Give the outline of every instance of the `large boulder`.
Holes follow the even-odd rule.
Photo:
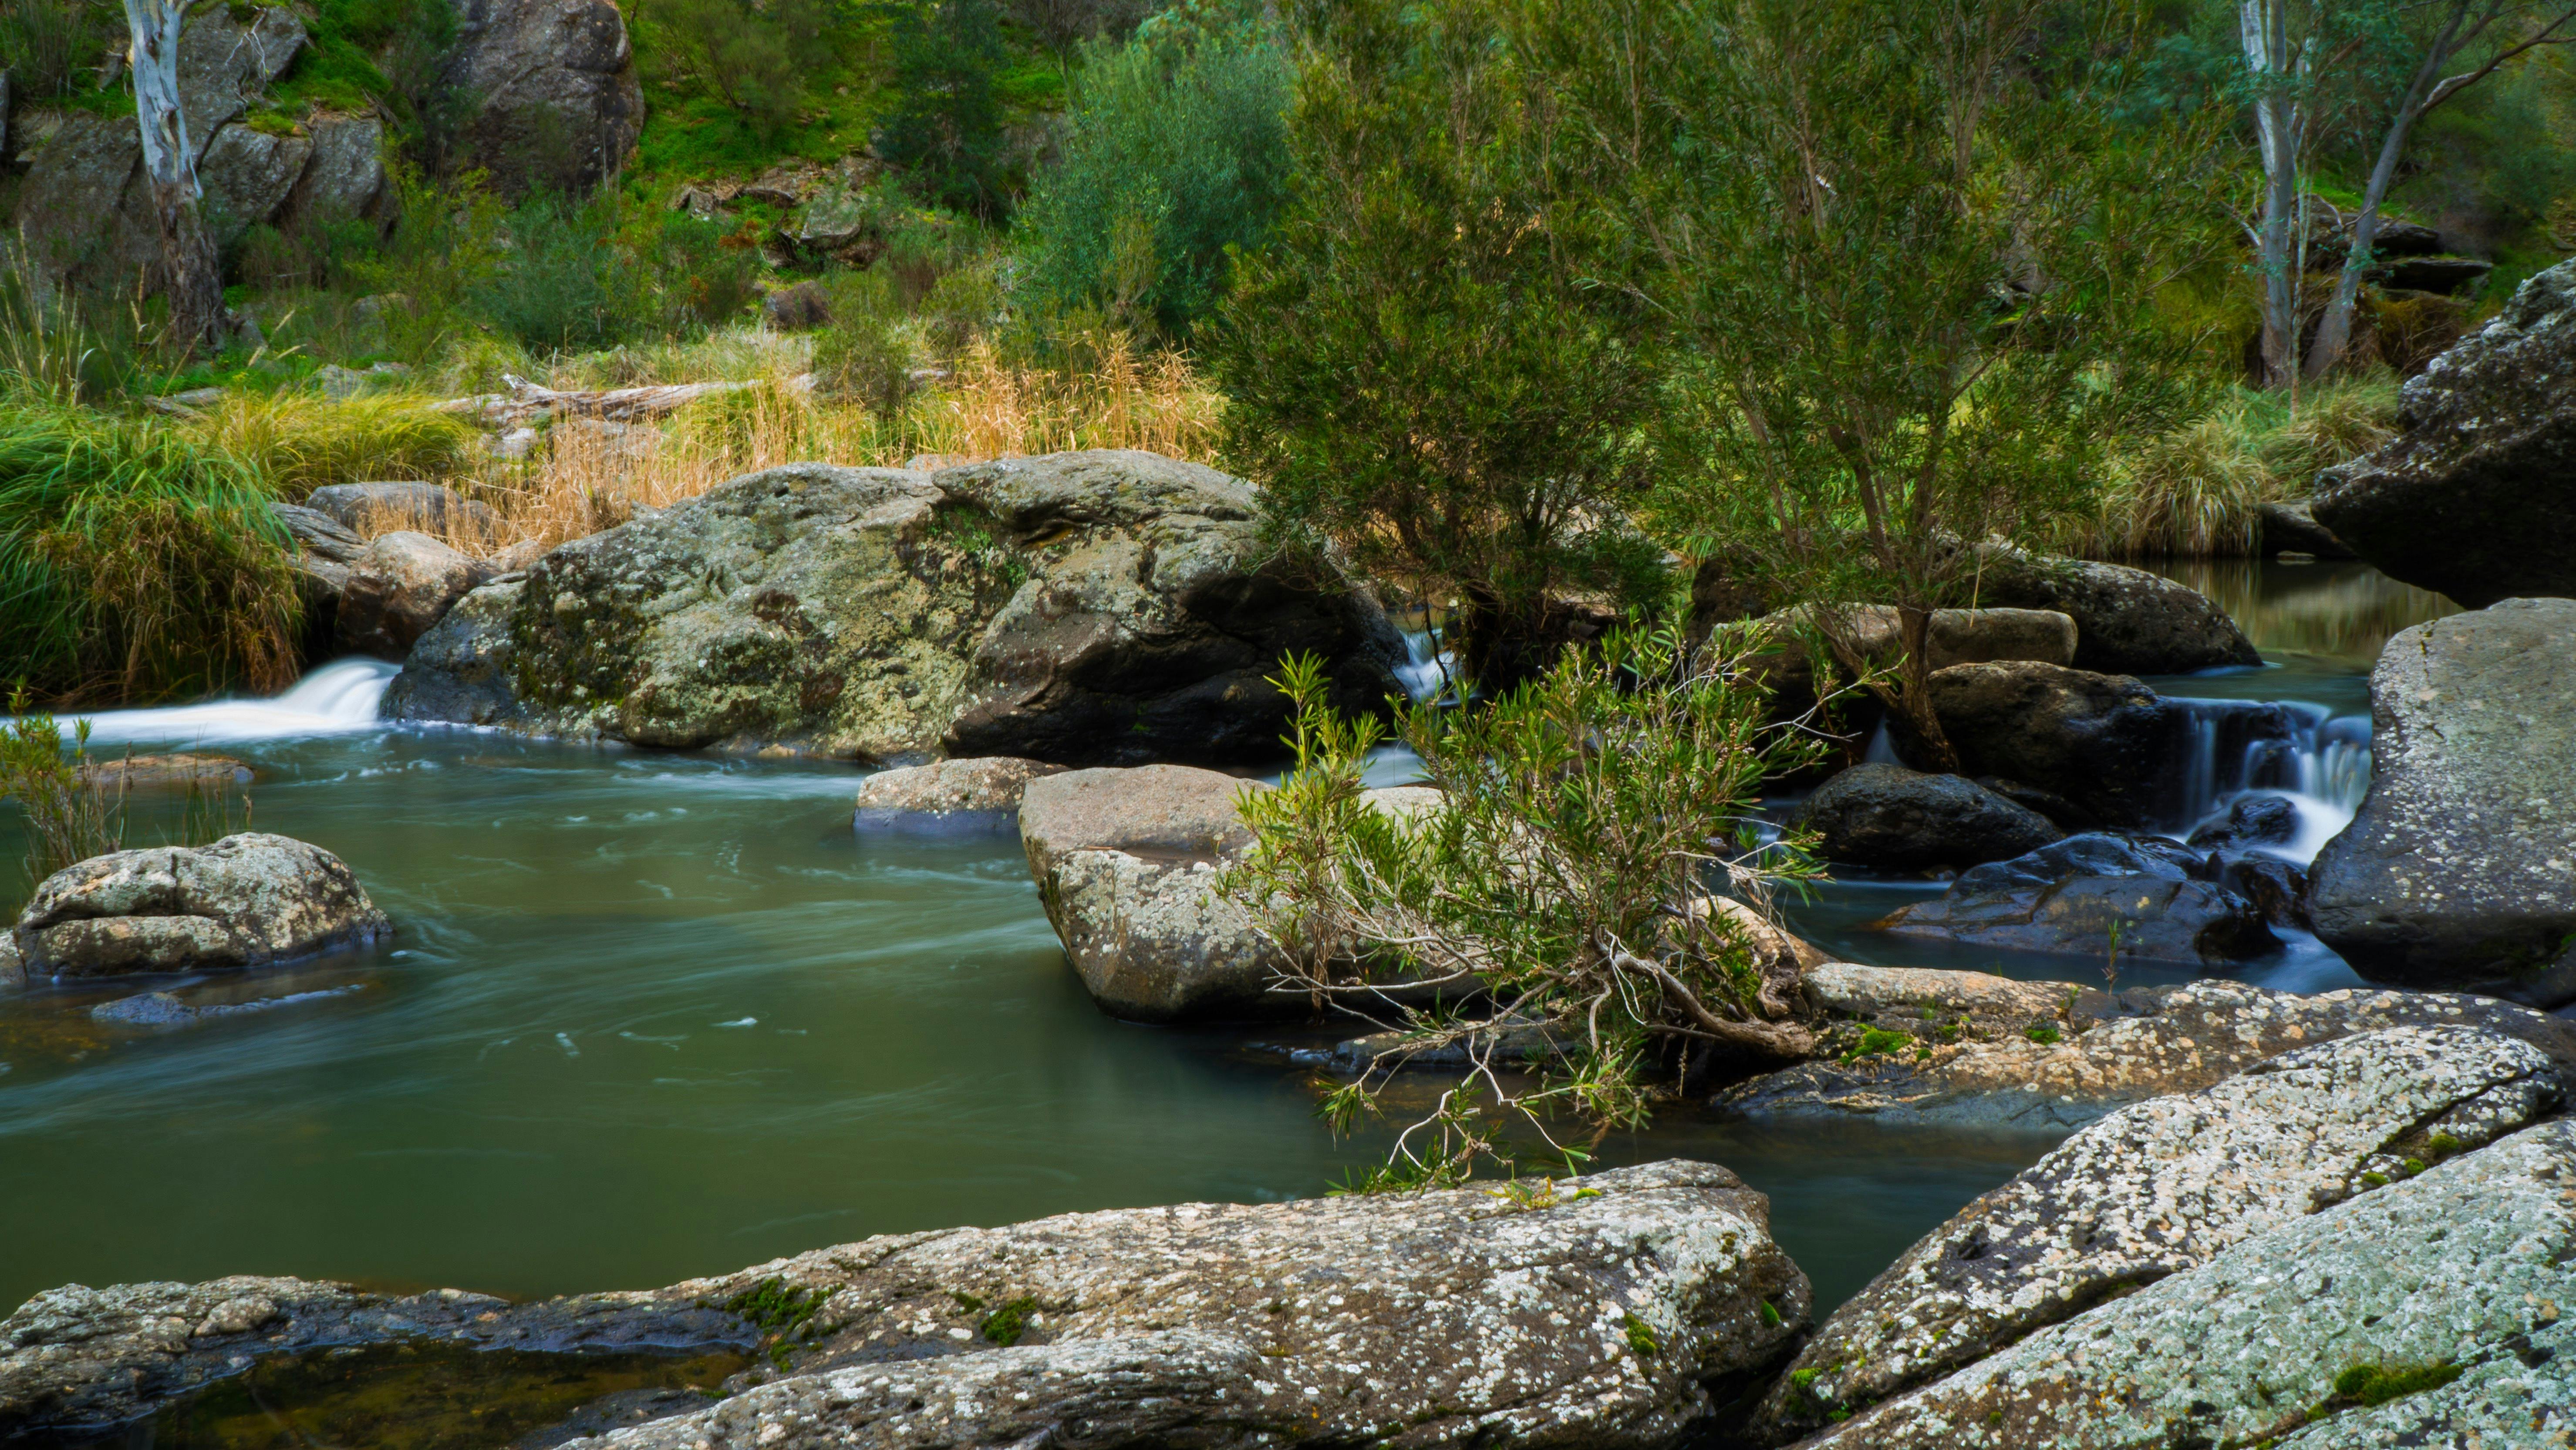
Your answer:
[[[1890,764],[1872,763],[1845,769],[1816,790],[1800,807],[1796,824],[1820,833],[1819,853],[1833,861],[1894,870],[1970,866],[2017,856],[2059,839],[2064,834],[2044,816],[1957,776],[1923,774]]]
[[[1766,1397],[1757,1416],[1757,1437],[1775,1444],[1827,1426],[1833,1413],[1878,1403],[1940,1377],[2135,1288],[2207,1263],[2232,1246],[2530,1126],[2560,1108],[2565,1092],[2554,1064],[2527,1043],[2469,1028],[2407,1028],[2365,1034],[2286,1053],[2200,1092],[2166,1096],[2123,1109],[2080,1133],[1928,1234],[1829,1318]]]
[[[2378,451],[2320,474],[2312,503],[2316,520],[2363,557],[2398,579],[2441,593],[2473,609],[2511,597],[2576,595],[2576,371],[2576,263],[2561,263],[2525,281],[2497,317],[2443,354],[2401,390],[2397,437]]]
[[[2191,964],[2228,962],[2264,955],[2281,948],[2259,903],[2227,886],[2205,856],[2156,838],[2087,833],[2044,845],[2021,856],[1962,872],[1941,898],[1907,905],[1872,925],[1893,935],[1925,937],[1998,949]]]
[[[0,1436],[116,1422],[282,1350],[406,1339],[528,1351],[759,1344],[769,1352],[727,1384],[728,1398],[615,1436],[619,1450],[668,1447],[1178,1445],[1247,1450],[1294,1440],[1354,1446],[1472,1443],[1507,1450],[1569,1445],[1655,1450],[1714,1413],[1728,1393],[1785,1355],[1811,1313],[1808,1282],[1768,1235],[1767,1201],[1721,1167],[1672,1161],[1591,1175],[1508,1196],[1483,1188],[1250,1205],[1205,1203],[1060,1216],[1012,1226],[885,1236],[652,1291],[513,1304],[448,1290],[400,1299],[282,1278],[64,1289],[38,1295],[0,1323]]]
[[[1935,713],[1967,776],[2044,793],[2086,826],[2185,825],[2205,804],[2189,798],[2190,784],[2202,764],[2239,760],[2255,741],[2295,739],[2299,725],[2282,706],[2248,701],[2177,700],[2162,697],[2136,678],[2025,661],[1957,665],[1933,672],[1929,683]]]
[[[2076,983],[2023,981],[1981,973],[1831,963],[1806,974],[1805,991],[1823,1024],[1817,1058],[1719,1092],[1711,1106],[1727,1113],[1761,1118],[1866,1117],[1892,1123],[1980,1124],[2054,1130],[2083,1125],[2122,1105],[2169,1093],[2198,1091],[2283,1052],[2355,1034],[2404,1027],[2475,1027],[2530,1043],[2566,1071],[2576,1071],[2576,1023],[2482,996],[2353,990],[2301,996],[2220,980],[2108,992]]]
[[[442,484],[423,481],[391,480],[328,485],[311,490],[303,505],[351,529],[399,527],[442,533],[470,531],[496,535],[502,527],[501,517],[486,504],[465,498]]]
[[[939,832],[1011,829],[1029,780],[1065,772],[1066,767],[1014,757],[978,757],[893,769],[870,776],[857,793],[854,823],[858,830],[905,830]]]
[[[2073,667],[2108,674],[2162,674],[2261,664],[2260,655],[2235,622],[2205,596],[2180,583],[2148,571],[2118,564],[2034,556],[1992,545],[1982,551],[1977,590],[1981,604],[2065,612],[2078,628]]]
[[[283,836],[246,832],[225,837],[208,846],[125,850],[78,863],[42,881],[16,921],[13,936],[29,976],[86,977],[258,966],[373,942],[391,930],[349,868],[330,852]]]
[[[2308,908],[2317,933],[2367,979],[2401,987],[2486,991],[2549,1007],[2576,1000],[2576,799],[2568,774],[2576,755],[2576,683],[2565,664],[2576,657],[2576,599],[2515,600],[2412,627],[2391,638],[2371,676],[2374,770],[2368,793],[2350,826],[2326,844],[2312,868]]]
[[[2071,617],[2053,610],[1988,608],[1934,610],[1927,624],[1927,657],[1933,670],[1959,664],[2027,660],[2062,666],[2071,664],[2077,653],[2078,632]],[[1803,710],[1815,701],[1813,640],[1815,628],[1802,607],[1771,613],[1755,623],[1760,637],[1770,640],[1776,650],[1755,662],[1758,676],[1788,714]],[[1886,606],[1856,606],[1843,611],[1855,648],[1869,659],[1892,660],[1902,654],[1902,629],[1897,610]]]
[[[458,37],[445,62],[443,80],[473,102],[461,134],[466,158],[512,196],[532,187],[582,191],[620,168],[641,134],[645,112],[627,28],[613,0],[462,0]]]
[[[1333,702],[1343,710],[1379,710],[1392,694],[1403,642],[1365,589],[1282,562],[1260,541],[1251,487],[1211,469],[1135,452],[1086,452],[920,473],[804,464],[749,475],[653,516],[554,549],[500,596],[426,637],[384,699],[389,718],[446,719],[657,746],[765,749],[903,763],[935,754],[1012,755],[1071,764],[1257,760],[1275,756],[1287,701],[1267,680],[1284,654],[1311,649],[1328,658]]]
[[[2356,1446],[2539,1447],[2560,1443],[2576,1417],[2576,1380],[2564,1368],[2576,1352],[2576,1315],[2562,1312],[2576,1291],[2576,1124],[2561,1120],[2527,1129],[2405,1179],[2263,1231],[2206,1262],[2099,1305],[1917,1391],[1854,1415],[1807,1444],[1813,1450],[2164,1450],[2185,1446],[2267,1446],[2277,1450],[2356,1450]]]
[[[342,650],[398,661],[463,598],[491,577],[489,567],[426,534],[402,529],[376,537],[351,565],[336,608],[336,639]]]

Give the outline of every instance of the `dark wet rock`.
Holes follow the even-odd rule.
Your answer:
[[[2308,875],[2302,867],[2276,857],[2249,855],[2223,861],[2217,879],[2222,886],[2253,903],[2266,922],[2277,928],[2313,931],[2313,924],[2307,908]]]
[[[2189,804],[2182,797],[2184,783],[2206,750],[2219,759],[2239,759],[2256,740],[2289,740],[2297,731],[2291,716],[2279,705],[2232,701],[2186,701],[2162,698],[2140,680],[2029,661],[1959,665],[1933,672],[1930,682],[1934,709],[1967,777],[1996,777],[2059,798],[2101,825],[2132,826],[2169,818]]]
[[[2122,1105],[2169,1093],[2197,1091],[2282,1052],[2359,1033],[2402,1027],[2476,1027],[2528,1042],[2566,1071],[2576,1070],[2576,1023],[2476,995],[2350,990],[2303,996],[2207,979],[2184,986],[2128,988],[2115,994],[2071,982],[2025,982],[1984,974],[1833,963],[1807,974],[1807,993],[1828,1024],[1820,1057],[1728,1089],[1711,1099],[1720,1111],[1755,1116],[1864,1115],[1892,1122],[1931,1122],[2045,1128],[2081,1126]]]
[[[889,770],[870,777],[858,791],[854,824],[861,830],[1008,830],[1014,826],[1025,787],[1031,779],[1062,773],[1067,767],[1012,757],[978,757]]]
[[[1767,1234],[1767,1201],[1721,1167],[1673,1161],[1591,1175],[1518,1200],[1475,1189],[1260,1205],[1202,1204],[1069,1215],[1006,1227],[886,1236],[647,1293],[592,1295],[516,1306],[451,1290],[399,1299],[295,1280],[247,1279],[49,1291],[0,1322],[0,1435],[122,1420],[284,1348],[408,1337],[520,1350],[745,1344],[759,1332],[776,1361],[738,1376],[720,1405],[620,1431],[620,1450],[689,1446],[1033,1444],[1078,1425],[1081,1444],[1272,1445],[1292,1436],[1337,1444],[1587,1445],[1632,1450],[1663,1446],[1788,1351],[1811,1311],[1807,1281]]]
[[[2196,828],[2187,839],[2192,848],[2207,850],[2240,850],[2252,847],[2287,843],[2297,836],[2299,820],[2296,805],[2284,796],[2259,795],[2242,797],[2232,804],[2224,817]]]
[[[527,731],[667,747],[757,749],[907,763],[935,754],[1026,757],[1068,764],[1266,759],[1275,754],[1287,702],[1265,678],[1291,650],[1324,654],[1338,708],[1383,710],[1403,642],[1367,591],[1290,568],[1260,542],[1251,487],[1210,469],[1134,452],[1088,452],[923,473],[797,464],[741,478],[656,515],[556,548],[529,568],[525,581],[424,645],[384,697],[388,718],[469,720]]]
[[[462,0],[458,37],[445,62],[443,80],[473,101],[460,138],[466,164],[485,170],[504,191],[513,195],[532,187],[582,191],[620,168],[639,138],[645,112],[627,28],[612,0]]]
[[[1913,1393],[1860,1413],[1807,1444],[1817,1450],[1991,1450],[2264,1446],[2287,1450],[2414,1446],[2547,1446],[2576,1416],[2576,1379],[2563,1368],[2576,1353],[2576,1315],[2562,1312],[2576,1291],[2576,1125],[2562,1120],[2524,1130],[2414,1176],[2263,1231],[2213,1259],[2082,1313]],[[2336,1385],[2355,1366],[2386,1370],[2446,1368],[2447,1381],[2374,1405]]]
[[[342,650],[398,661],[464,597],[488,580],[491,568],[425,533],[402,530],[376,536],[349,569],[335,615],[335,637]]]
[[[238,833],[203,847],[131,849],[80,862],[42,881],[17,919],[14,935],[30,976],[87,977],[264,965],[374,941],[391,931],[345,863],[318,847],[269,833]]]
[[[174,753],[113,757],[95,756],[82,768],[82,779],[110,795],[134,791],[191,790],[227,792],[249,785],[254,773],[246,763],[223,755]]]
[[[2263,503],[2258,509],[2262,523],[2261,553],[2266,557],[2285,552],[2303,553],[2317,559],[2346,559],[2354,557],[2354,552],[2314,517],[2313,506],[2309,500]]]
[[[2315,518],[2363,557],[2396,578],[2477,608],[2511,597],[2576,595],[2576,509],[2566,482],[2576,471],[2576,264],[2562,263],[2524,281],[2498,316],[2433,361],[2401,391],[2397,438],[2370,455],[2321,473],[2314,495]]]
[[[2089,811],[2060,795],[2003,776],[1985,775],[1975,778],[1975,783],[1987,790],[2046,818],[2065,832],[2076,833],[2099,830],[2104,823]]]
[[[1896,935],[1932,937],[2001,949],[2192,963],[2233,961],[2267,954],[2280,946],[2258,905],[2208,877],[2208,861],[2200,854],[2157,838],[2094,833],[2067,838],[2015,858],[1962,872],[1941,898],[1903,907],[1872,926]]]
[[[1820,853],[1830,860],[1895,870],[1974,865],[2020,855],[2055,840],[2064,834],[2045,817],[1955,775],[1927,775],[1890,764],[1865,764],[1845,770],[1817,789],[1798,810],[1797,825],[1821,832]]]
[[[234,1002],[192,1003],[169,991],[153,992],[115,1000],[92,1008],[89,1014],[92,1020],[106,1025],[153,1028],[193,1026],[216,1020],[257,1014],[288,1006],[349,995],[362,989],[355,985]]]
[[[365,550],[366,541],[330,516],[300,505],[272,503],[269,509],[287,531],[294,544],[293,560],[304,616],[302,654],[311,661],[337,654],[337,613],[349,580],[349,568]]]
[[[2312,868],[2308,905],[2318,935],[2367,979],[2394,986],[2485,991],[2548,1007],[2576,1000],[2576,795],[2567,774],[2576,756],[2576,707],[2565,662],[2576,658],[2576,599],[2517,600],[2415,626],[2390,639],[2371,678],[2374,771],[2370,788],[2352,824],[2323,848]]]
[[[1753,1437],[1775,1445],[1827,1427],[1833,1412],[1880,1403],[1966,1366],[2123,1293],[2205,1264],[2232,1247],[2519,1131],[2556,1112],[2566,1096],[2556,1066],[2528,1044],[2474,1028],[2405,1028],[2361,1034],[2276,1056],[2204,1090],[2136,1103],[2094,1124],[1924,1237],[1825,1322],[1759,1407]]]
[[[499,515],[487,505],[467,499],[446,486],[431,482],[396,480],[329,485],[311,490],[304,505],[351,529],[392,525],[441,533],[460,530],[497,534],[502,526]]]
[[[1984,550],[1977,586],[1980,603],[2060,612],[2073,618],[2078,634],[2072,666],[2086,671],[2126,675],[2185,673],[2209,668],[2260,665],[2260,655],[2235,622],[2205,596],[2174,580],[2124,565],[2029,555],[1991,546]]]

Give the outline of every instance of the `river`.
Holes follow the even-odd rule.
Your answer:
[[[262,1273],[526,1295],[661,1284],[872,1234],[1194,1199],[1264,1201],[1311,1195],[1376,1155],[1376,1140],[1335,1141],[1313,1114],[1313,1088],[1238,1029],[1158,1029],[1105,1019],[1064,964],[1012,836],[939,841],[852,833],[853,768],[560,745],[465,729],[387,727],[372,715],[391,666],[349,660],[321,668],[280,698],[95,716],[93,750],[206,747],[254,764],[253,826],[317,842],[345,858],[398,927],[391,945],[364,956],[180,987],[189,1001],[273,1004],[180,1029],[109,1028],[89,1008],[142,987],[36,988],[0,1006],[0,1306],[50,1285]],[[2046,1150],[2051,1138],[2000,1132],[1746,1127],[1670,1109],[1650,1133],[1604,1145],[1613,1162],[1686,1155],[1725,1163],[1772,1196],[1776,1235],[1815,1280],[1821,1309],[1847,1297],[1915,1237]],[[2317,825],[2340,824],[2366,779],[2367,669],[2386,633],[2447,607],[2357,565],[2243,565],[2178,571],[2238,613],[2273,665],[2153,683],[2170,695],[2291,701],[2317,723],[2294,794]],[[1792,908],[1800,929],[1863,960],[1919,961],[1851,928],[1935,886],[1852,882]],[[2351,982],[2332,954],[2307,942],[2243,975],[2298,991]],[[2213,760],[2204,803],[2224,801],[2236,763]],[[0,808],[0,857],[22,851],[14,808]],[[2046,977],[2067,964],[1946,960]],[[131,841],[149,845],[161,824],[139,819]]]

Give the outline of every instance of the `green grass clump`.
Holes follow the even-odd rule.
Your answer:
[[[1025,1333],[1030,1319],[1038,1307],[1036,1298],[1023,1296],[1001,1305],[982,1321],[978,1331],[984,1339],[998,1346],[1007,1348],[1017,1343]]]
[[[2399,1364],[2395,1365],[2364,1363],[2349,1367],[2332,1382],[2336,1398],[2349,1404],[2365,1407],[2378,1406],[2399,1398],[2443,1387],[2458,1379],[2464,1367],[2456,1363]]]
[[[20,403],[0,406],[0,655],[39,700],[141,702],[200,694],[235,686],[271,691],[292,682],[301,609],[285,531],[268,510],[274,490],[255,465],[186,431],[69,406]]]
[[[306,390],[265,395],[229,393],[203,421],[187,425],[192,436],[253,466],[283,497],[298,498],[323,485],[369,480],[436,478],[464,470],[481,434],[461,416],[430,411],[434,398],[411,392],[363,394],[336,402]]]
[[[1883,1054],[1893,1056],[1914,1046],[1916,1040],[1907,1033],[1868,1027],[1863,1030],[1855,1044],[1841,1058],[1847,1065],[1865,1057]]]

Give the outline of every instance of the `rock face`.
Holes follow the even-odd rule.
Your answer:
[[[2246,702],[2180,701],[2161,697],[2136,678],[2024,662],[1958,665],[1933,672],[1930,682],[1935,711],[1968,776],[2036,789],[2071,805],[2095,826],[2130,826],[2172,818],[2187,805],[2181,789],[2205,748],[2221,759],[2237,759],[2253,740],[2292,738],[2293,722],[2279,706]]]
[[[1832,861],[1897,870],[1974,865],[2020,855],[2060,838],[2063,834],[2048,818],[1956,776],[1923,774],[1890,764],[1865,764],[1842,771],[1813,793],[1799,810],[1798,825],[1821,832],[1820,853]]]
[[[1133,769],[1091,769],[1029,780],[1018,813],[1022,839],[1046,912],[1087,990],[1105,1010],[1122,1017],[1155,1021],[1304,1012],[1306,996],[1278,990],[1285,965],[1245,911],[1215,894],[1214,880],[1226,857],[1252,844],[1251,834],[1237,819],[1235,800],[1258,783],[1188,766],[1150,766]]]
[[[2567,481],[2576,474],[2576,265],[2562,263],[2526,280],[2497,317],[2440,356],[2402,388],[2396,439],[2374,453],[2320,474],[2313,502],[2317,521],[2386,573],[2474,608],[2512,597],[2576,595],[2576,503],[2571,503]]]
[[[2265,1231],[2211,1260],[2033,1335],[1924,1389],[1856,1415],[1808,1444],[1820,1450],[2131,1450],[2267,1444],[2286,1450],[2346,1450],[2350,1447],[2551,1445],[2576,1418],[2576,1383],[2563,1368],[2576,1347],[2576,1316],[2562,1312],[2576,1288],[2576,1124],[2563,1120],[2527,1129],[2407,1179]],[[2374,1381],[2398,1396],[2375,1404]]]
[[[336,611],[335,635],[340,649],[399,661],[460,600],[489,578],[489,568],[425,533],[403,530],[377,536],[351,565]]]
[[[1826,1426],[1829,1414],[1885,1401],[2080,1314],[2117,1294],[2202,1265],[2232,1246],[2520,1130],[2555,1112],[2565,1097],[2556,1067],[2529,1044],[2471,1028],[2407,1028],[2358,1035],[2274,1057],[2201,1092],[2162,1097],[2126,1108],[2090,1127],[1926,1236],[1830,1317],[1766,1397],[1757,1418],[1761,1438],[1777,1444]]]
[[[645,114],[629,38],[619,8],[608,0],[463,0],[458,39],[447,60],[443,78],[476,100],[462,136],[470,164],[488,170],[497,185],[514,195],[536,184],[571,191],[585,190],[621,165],[638,140]]]
[[[2309,911],[2318,935],[2370,980],[2396,986],[2482,990],[2549,1007],[2576,1000],[2576,793],[2568,789],[2567,766],[2576,756],[2576,694],[2563,663],[2576,655],[2576,600],[2516,600],[2415,626],[2390,639],[2372,675],[2374,773],[2370,789],[2352,824],[2323,848],[2311,872]]]
[[[308,662],[326,659],[337,652],[337,619],[339,606],[348,584],[350,568],[365,551],[366,541],[329,516],[299,505],[272,503],[269,509],[286,530],[296,548],[293,559],[304,616],[302,652]]]
[[[737,1377],[723,1403],[619,1433],[615,1446],[1012,1445],[1067,1432],[1084,1444],[1274,1445],[1293,1436],[1337,1444],[1593,1445],[1638,1450],[1663,1445],[1786,1352],[1811,1312],[1807,1281],[1767,1235],[1767,1201],[1720,1167],[1673,1162],[1582,1177],[1521,1204],[1482,1189],[1257,1205],[1202,1204],[1070,1215],[1007,1227],[886,1236],[643,1294],[601,1295],[516,1306],[451,1291],[398,1300],[284,1279],[60,1290],[38,1296],[0,1324],[0,1434],[125,1418],[159,1398],[238,1370],[248,1355],[293,1344],[370,1342],[404,1334],[500,1347],[557,1348],[766,1341],[777,1362]]]
[[[1012,829],[1029,780],[1064,772],[1065,767],[1013,757],[981,757],[885,771],[869,778],[858,791],[854,824],[861,831],[887,829],[943,831]]]
[[[2260,655],[2239,627],[2208,598],[2180,583],[2140,569],[2108,563],[2037,557],[2000,549],[1988,549],[1978,585],[1980,603],[2064,612],[2078,628],[2073,667],[2108,674],[2161,674],[2261,664]]]
[[[2261,504],[2258,511],[2262,522],[2262,552],[2266,557],[2284,552],[2306,553],[2318,559],[2346,559],[2354,557],[2353,551],[2315,518],[2312,504],[2305,500]]]
[[[1993,862],[1962,873],[1940,899],[1908,905],[1873,925],[1894,935],[1935,938],[2011,950],[2138,960],[2193,963],[2242,960],[2280,949],[2260,905],[2226,885],[2207,857],[2156,838],[2090,833],[2066,838],[2007,861]]]
[[[1266,758],[1275,753],[1286,700],[1264,680],[1285,653],[1312,648],[1330,660],[1336,705],[1349,711],[1383,709],[1402,641],[1366,591],[1335,583],[1313,588],[1259,544],[1250,487],[1215,471],[1142,453],[1095,451],[921,473],[799,464],[747,476],[667,511],[552,550],[518,583],[425,638],[384,699],[389,718],[453,720],[667,747],[764,748],[901,763],[933,754],[1012,755],[1069,764]]]
[[[345,863],[315,846],[268,833],[239,833],[204,847],[127,850],[77,863],[42,882],[15,923],[14,936],[29,976],[83,977],[257,966],[375,941],[391,931]]]
[[[2576,1023],[2482,996],[2351,990],[2302,997],[2211,979],[2180,987],[2130,988],[2115,995],[2069,982],[2024,982],[1982,973],[1882,968],[1835,962],[1806,974],[1810,1002],[1830,1020],[1824,1056],[1718,1093],[1711,1106],[1727,1112],[1759,1117],[1865,1115],[1893,1122],[1975,1123],[2037,1128],[2080,1126],[2119,1106],[2168,1093],[2196,1092],[2283,1052],[2351,1035],[2404,1027],[2475,1027],[2530,1043],[2566,1071],[2576,1071]]]

